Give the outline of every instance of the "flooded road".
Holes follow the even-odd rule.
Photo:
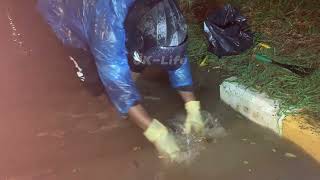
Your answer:
[[[141,130],[128,121],[119,118],[108,101],[104,97],[97,98],[91,97],[84,88],[80,86],[73,72],[72,65],[68,58],[68,54],[43,22],[33,8],[32,3],[11,1],[0,1],[0,46],[1,50],[0,57],[0,92],[1,96],[0,107],[0,180],[127,180],[191,180],[195,179],[208,180],[216,179],[221,180],[316,180],[320,179],[320,165],[294,145],[274,135],[269,131],[249,122],[222,103],[219,99],[218,86],[223,78],[223,74],[217,72],[207,73],[196,70],[194,74],[197,83],[197,94],[205,109],[218,118],[227,131],[228,136],[213,140],[205,145],[205,149],[193,163],[188,165],[167,165],[161,162],[153,147],[143,136]],[[169,86],[165,78],[161,78],[152,81],[141,79],[138,83],[141,92],[145,99],[144,103],[148,111],[156,118],[167,123],[174,115],[183,111],[183,104],[175,92]]]

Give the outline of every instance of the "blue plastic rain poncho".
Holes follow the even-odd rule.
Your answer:
[[[99,75],[112,102],[121,114],[126,115],[131,107],[140,101],[140,96],[133,80],[132,81],[131,72],[128,63],[126,44],[126,33],[124,25],[129,9],[133,4],[135,0],[38,0],[38,9],[61,41],[66,45],[78,48],[89,48],[95,58],[96,63]],[[187,59],[179,69],[172,71],[168,71],[173,88],[183,87],[192,85],[192,81],[189,63]]]

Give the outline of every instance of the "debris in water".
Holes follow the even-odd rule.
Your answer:
[[[86,115],[82,114],[77,114],[71,113],[70,116],[73,120],[74,119],[82,118]]]
[[[165,159],[165,156],[159,155],[158,158],[161,159]]]
[[[105,120],[103,119],[108,119],[110,115],[106,112],[102,111],[104,112],[100,112],[95,114],[97,117],[97,118],[101,119]]]
[[[47,132],[41,132],[37,134],[37,137],[41,137],[48,136],[50,134]]]
[[[276,149],[272,149],[272,153],[273,151],[274,153],[278,151]]]
[[[65,134],[65,132],[60,130],[55,131],[50,133],[51,132],[41,132],[36,135],[38,137],[44,137],[48,136],[58,138],[63,138]]]
[[[110,131],[121,127],[120,126],[119,124],[112,124],[114,125],[105,126],[101,126],[101,127],[97,129],[92,131],[88,131],[89,134],[94,134],[103,132]]]
[[[160,101],[161,99],[162,98],[151,96],[144,96],[144,99],[147,100]]]
[[[244,166],[245,165],[248,165],[250,163],[247,161],[243,161]]]
[[[298,157],[294,154],[290,153],[285,153],[285,157],[290,158],[296,158]]]
[[[172,119],[168,120],[168,124],[174,131],[175,136],[176,134],[177,141],[182,150],[181,157],[181,162],[189,164],[190,163],[195,160],[206,147],[205,146],[206,143],[214,141],[216,143],[218,138],[222,138],[226,136],[227,134],[226,130],[223,127],[220,123],[218,119],[213,117],[209,112],[203,111],[202,114],[205,124],[204,136],[200,136],[195,134],[187,134],[189,135],[184,134],[184,122],[186,117],[184,114],[180,114],[176,115],[177,116]],[[179,160],[180,162],[180,157]]]
[[[245,142],[249,140],[245,138],[242,138],[244,139],[240,139]]]
[[[134,159],[133,164],[135,168],[139,168],[140,165],[139,164],[137,160],[135,160]]]
[[[61,130],[56,130],[58,131],[54,131],[51,135],[53,137],[59,138],[63,138],[65,136],[65,132]]]
[[[31,174],[26,176],[14,176],[10,177],[6,176],[4,177],[0,177],[1,180],[26,180],[43,179],[52,179],[52,177],[56,176],[55,173],[56,172],[52,169],[48,169],[43,171],[37,172],[35,174]],[[55,177],[54,179],[56,179]]]
[[[72,171],[72,173],[79,173],[80,172],[80,168],[74,168]]]
[[[133,150],[134,152],[139,151],[142,149],[140,146],[137,146],[133,148]]]

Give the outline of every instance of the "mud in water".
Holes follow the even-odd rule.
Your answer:
[[[187,134],[184,133],[184,123],[186,118],[186,114],[178,114],[173,118],[168,121],[168,127],[170,127],[177,140],[178,144],[181,149],[180,157],[178,161],[181,164],[190,165],[200,155],[202,151],[206,149],[206,145],[211,142],[224,137],[227,136],[226,131],[220,123],[218,119],[206,111],[202,111],[202,115],[205,126],[204,132],[200,135],[195,133]]]

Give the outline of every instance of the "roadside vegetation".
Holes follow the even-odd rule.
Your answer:
[[[210,0],[181,0],[180,3],[188,19],[189,25],[189,55],[192,61],[196,63],[202,68],[206,68],[209,70],[219,70],[225,72],[230,76],[238,76],[237,80],[243,84],[265,93],[281,102],[281,112],[285,113],[294,111],[298,113],[303,113],[320,118],[320,3],[316,0],[272,0],[268,1],[260,0],[230,0],[225,2]],[[214,9],[224,3],[230,3],[241,10],[242,14],[248,18],[251,28],[255,33],[255,46],[250,50],[240,55],[218,59],[215,55],[207,51],[207,42],[204,36],[202,28],[203,21],[210,9]],[[311,76],[301,77],[285,69],[272,64],[263,64],[255,60],[254,56],[257,51],[259,43],[265,43],[272,48],[263,51],[267,56],[278,62],[305,67],[311,67],[317,69]]]

